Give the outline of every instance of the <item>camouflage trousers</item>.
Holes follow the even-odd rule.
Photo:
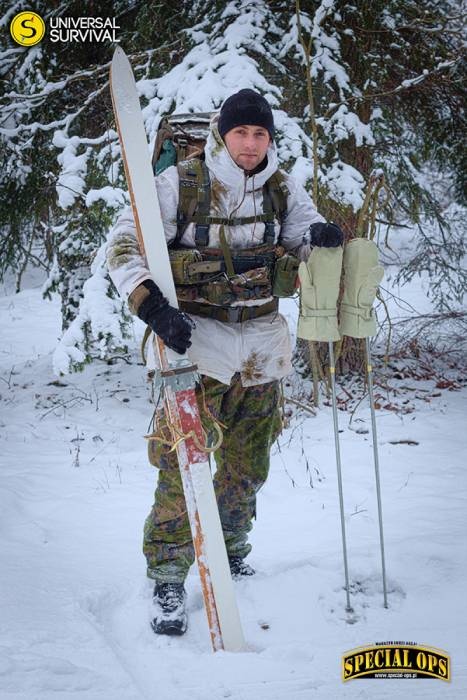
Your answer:
[[[278,381],[243,388],[238,372],[228,386],[208,376],[201,376],[202,387],[197,387],[198,404],[202,407],[202,389],[204,389],[204,401],[211,414],[225,425],[223,444],[214,454],[217,468],[213,481],[228,555],[243,558],[252,550],[247,538],[256,512],[256,495],[268,476],[271,446],[281,431],[280,390]],[[143,550],[147,560],[147,573],[150,578],[167,582],[183,582],[195,557],[176,452],[169,453],[167,447],[156,441],[149,441],[149,461],[160,469],[153,507],[145,522]],[[157,434],[162,435],[168,431],[162,411],[159,415]],[[210,430],[203,416],[204,428]]]

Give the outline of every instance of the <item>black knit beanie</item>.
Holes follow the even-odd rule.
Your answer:
[[[222,106],[218,123],[218,131],[222,138],[230,129],[243,125],[249,125],[260,126],[266,129],[274,140],[274,126],[272,110],[266,99],[260,94],[251,89],[242,89],[225,100]]]

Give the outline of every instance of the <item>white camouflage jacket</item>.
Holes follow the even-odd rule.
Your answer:
[[[193,316],[196,326],[192,334],[192,344],[188,352],[190,358],[198,367],[200,373],[214,378],[228,385],[236,372],[240,373],[243,386],[256,385],[282,378],[291,372],[291,344],[287,322],[280,313],[272,313],[241,323],[226,323],[208,317]],[[205,148],[205,161],[211,177],[211,215],[221,217],[248,217],[262,214],[262,187],[278,167],[275,145],[271,144],[267,153],[267,164],[263,171],[249,177],[233,160],[213,123]],[[129,206],[123,212],[109,235],[107,247],[107,261],[110,275],[121,296],[127,299],[136,287],[145,280],[152,278],[144,258],[139,251],[132,212]],[[303,237],[311,224],[325,220],[318,213],[305,189],[290,176],[284,173],[288,193],[287,216],[282,225],[281,242],[284,247],[300,255],[303,250]],[[167,243],[175,238],[177,229],[176,221],[179,187],[177,167],[172,166],[155,178]],[[263,244],[265,223],[257,222],[224,229],[230,249],[245,248]],[[183,245],[195,248],[195,225],[189,224],[181,240]],[[211,225],[209,231],[209,247],[219,247],[219,225]],[[270,298],[235,303],[252,305],[269,302]],[[148,367],[157,366],[155,355],[152,351],[148,356]],[[276,223],[276,242],[281,227]]]

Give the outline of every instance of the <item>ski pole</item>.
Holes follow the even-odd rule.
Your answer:
[[[352,612],[352,608],[350,604],[349,576],[348,569],[346,538],[344,508],[340,448],[338,426],[335,374],[335,363],[334,356],[333,341],[328,341],[329,353],[329,369],[331,381],[332,406],[333,414],[336,461],[338,480],[338,484],[340,511],[341,529],[343,554],[345,578],[346,598],[346,612]]]
[[[369,336],[365,338],[366,356],[366,364],[371,416],[373,445],[374,461],[376,487],[378,511],[380,544],[381,554],[384,603],[384,607],[388,609],[385,560],[382,511],[382,507],[380,483],[379,461],[374,401],[373,384],[373,373],[371,361],[370,344]]]

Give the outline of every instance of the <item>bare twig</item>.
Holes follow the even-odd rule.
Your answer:
[[[317,416],[316,411],[314,411],[312,407],[303,403],[299,401],[288,397],[284,397],[285,402],[290,403],[291,403],[298,406],[304,410],[310,413],[314,416]]]

